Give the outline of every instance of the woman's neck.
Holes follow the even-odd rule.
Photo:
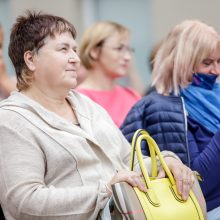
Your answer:
[[[48,110],[55,113],[56,114],[63,118],[67,121],[72,122],[75,124],[77,124],[79,123],[76,115],[72,107],[66,98],[67,94],[62,96],[59,96],[55,94],[52,95],[44,92],[43,91],[36,88],[37,87],[33,87],[30,89],[28,89],[24,91],[22,91],[22,93],[40,104]]]
[[[32,86],[32,87],[22,91],[23,94],[36,101],[46,108],[50,110],[54,110],[54,109],[58,108],[66,102],[66,96],[64,95],[58,95],[55,93],[51,93],[47,91],[46,91],[34,86]]]
[[[87,77],[86,78],[78,87],[78,88],[87,89],[104,90],[112,90],[116,85],[115,81],[113,78],[109,77],[109,75],[98,69],[93,69],[91,70],[87,70],[86,73]]]

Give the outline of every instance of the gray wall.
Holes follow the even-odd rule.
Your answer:
[[[155,42],[163,37],[173,26],[182,21],[186,19],[199,19],[209,24],[215,26],[219,31],[220,27],[220,16],[219,18],[220,0],[152,0],[152,22],[154,38]]]

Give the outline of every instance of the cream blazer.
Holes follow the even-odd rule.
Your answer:
[[[5,215],[8,220],[62,220],[89,220],[97,219],[99,212],[105,205],[108,199],[105,185],[113,176],[117,170],[128,168],[130,146],[120,131],[114,124],[109,116],[103,108],[96,104],[88,98],[75,92],[70,92],[68,98],[69,102],[71,103],[79,121],[80,126],[75,125],[42,107],[41,105],[18,92],[13,92],[11,96],[0,103],[0,201]]]

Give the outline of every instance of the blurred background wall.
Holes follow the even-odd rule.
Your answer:
[[[15,20],[16,17],[21,14],[27,9],[35,9],[65,17],[75,25],[78,33],[77,41],[79,42],[82,34],[86,27],[87,27],[96,20],[112,20],[123,24],[130,28],[132,32],[131,46],[135,48],[135,52],[134,56],[138,72],[146,85],[147,86],[150,82],[150,71],[147,60],[151,49],[155,43],[156,43],[164,37],[170,29],[174,25],[185,19],[200,19],[214,26],[219,30],[220,26],[219,12],[220,4],[220,0],[137,0],[0,0],[0,22],[5,30],[4,51],[4,56],[6,63],[8,72],[12,75],[15,73],[7,54],[7,49],[9,38],[10,29]]]

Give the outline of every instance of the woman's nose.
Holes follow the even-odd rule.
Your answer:
[[[68,61],[72,63],[80,63],[80,59],[77,53],[75,52],[71,53],[71,54],[68,60]]]
[[[131,52],[129,51],[131,50],[126,50],[124,54],[124,58],[127,60],[131,60],[132,56]]]
[[[210,73],[217,75],[219,75],[220,73],[220,63],[217,63],[213,64],[211,68]]]

